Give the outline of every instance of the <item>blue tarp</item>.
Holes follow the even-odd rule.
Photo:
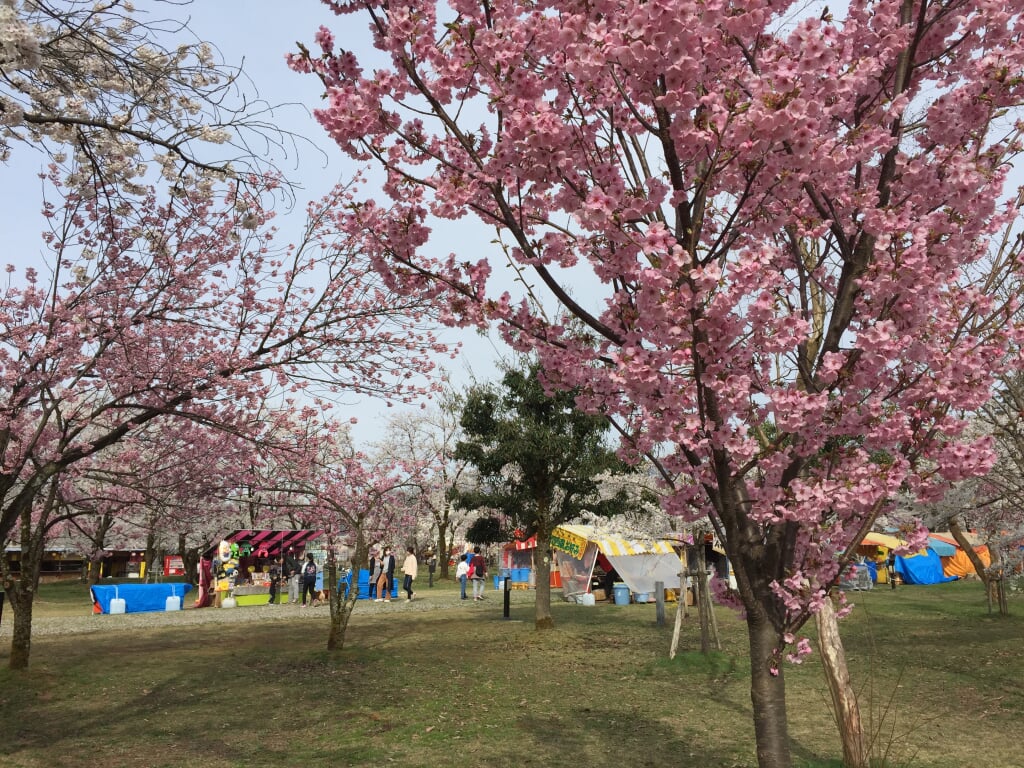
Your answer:
[[[924,553],[907,557],[897,556],[895,560],[895,570],[902,578],[904,583],[921,585],[928,584],[941,583],[956,580],[956,577],[949,577],[944,574],[940,557],[933,549],[927,548]]]
[[[946,542],[931,536],[929,536],[928,547],[932,549],[941,557],[951,557],[956,555],[958,548]]]
[[[164,611],[166,607],[166,598],[173,595],[181,598],[181,605],[184,606],[184,595],[193,587],[186,583],[163,583],[159,584],[124,584],[105,586],[98,585],[91,588],[93,602],[99,605],[104,614],[110,613],[110,601],[116,597],[125,599],[125,613],[160,611]]]

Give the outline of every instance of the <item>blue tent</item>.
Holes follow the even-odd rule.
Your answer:
[[[906,557],[900,556],[895,557],[895,571],[902,577],[904,584],[928,584],[941,583],[956,580],[956,577],[949,577],[944,574],[940,556],[930,547],[920,553]]]

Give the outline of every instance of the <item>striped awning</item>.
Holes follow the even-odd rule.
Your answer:
[[[521,550],[536,549],[536,536],[532,536],[525,540],[515,540],[506,545],[506,549]]]
[[[305,548],[306,544],[318,538],[323,535],[323,531],[306,529],[296,530],[260,530],[240,529],[231,532],[213,543],[203,555],[207,559],[211,558],[216,553],[221,540],[248,546],[252,553],[261,557],[273,557],[292,549],[297,552]]]
[[[623,556],[649,554],[675,554],[671,542],[663,540],[648,540],[628,538],[612,533],[603,532],[591,526],[565,524],[558,527],[553,531],[551,539],[552,548],[567,552],[577,558],[581,556],[588,542],[596,544],[600,552],[608,556]]]

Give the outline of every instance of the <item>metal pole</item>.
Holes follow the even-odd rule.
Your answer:
[[[502,580],[504,585],[503,596],[503,617],[506,619],[510,618],[510,589],[509,584],[510,580],[508,576],[504,576]]]

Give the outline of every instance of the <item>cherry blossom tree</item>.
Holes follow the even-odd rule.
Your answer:
[[[375,275],[361,252],[358,238],[340,227],[350,191],[340,188],[310,206],[304,236],[293,246],[277,246],[254,179],[245,190],[229,186],[218,195],[199,184],[166,201],[151,189],[132,205],[121,196],[84,196],[67,189],[61,205],[47,208],[52,227],[45,240],[49,252],[43,269],[10,270],[0,301],[0,538],[6,539],[19,521],[31,515],[39,493],[58,475],[158,420],[184,418],[243,436],[260,425],[256,415],[269,396],[291,400],[290,408],[301,409],[295,398],[340,390],[406,399],[417,396],[427,385],[413,374],[430,372],[433,356],[442,350],[428,330],[430,308],[423,300],[394,293]],[[56,173],[50,181],[61,189]]]
[[[396,460],[385,452],[368,454],[354,448],[347,429],[338,424],[309,421],[305,432],[295,431],[295,450],[305,454],[307,460],[291,463],[292,472],[267,486],[305,506],[304,517],[310,526],[323,530],[329,545],[343,544],[351,549],[352,583],[347,595],[336,589],[331,590],[330,609],[331,620],[327,644],[327,650],[341,650],[344,646],[347,626],[358,597],[357,576],[359,568],[367,568],[371,546],[394,546],[404,531],[413,530],[427,508],[424,499],[425,476],[431,473],[430,465],[414,461]],[[338,584],[336,558],[330,558],[324,579],[325,584]]]
[[[449,554],[453,551],[456,534],[466,523],[467,512],[456,508],[449,500],[450,492],[454,489],[465,487],[471,470],[467,462],[457,459],[455,453],[460,431],[458,420],[461,398],[456,392],[446,389],[440,397],[437,407],[421,412],[404,414],[389,421],[379,452],[393,460],[398,464],[421,467],[416,474],[418,485],[417,492],[429,515],[425,520],[429,528],[427,536],[439,559],[441,579],[447,579],[449,574]]]
[[[1003,188],[1020,143],[1023,58],[1021,0],[861,0],[836,11],[821,3],[693,3],[683,0],[337,2],[326,3],[341,15],[360,14],[386,63],[371,71],[324,28],[315,35],[320,52],[299,49],[290,64],[323,80],[326,103],[315,115],[343,150],[384,170],[387,205],[368,201],[353,212],[374,235],[392,286],[418,288],[426,276],[449,301],[451,323],[501,322],[510,342],[535,351],[559,386],[584,388],[578,404],[614,419],[640,455],[664,449],[666,475],[682,478],[664,504],[677,515],[709,517],[732,562],[739,591],[729,597],[744,611],[750,647],[751,691],[758,762],[764,768],[790,765],[782,656],[802,626],[821,607],[864,533],[900,489],[931,499],[949,482],[986,471],[992,463],[990,441],[964,438],[964,415],[982,406],[1016,336],[1015,299],[992,294],[978,275],[1019,270],[1014,203]],[[444,259],[429,247],[432,224],[471,216],[496,228],[500,242],[490,250],[521,276],[527,293],[522,301],[489,281],[494,265],[473,245]]]
[[[252,90],[241,69],[219,61],[211,44],[195,38],[182,18],[183,2],[154,2],[145,11],[121,0],[76,0],[20,2],[0,2],[0,126],[0,160],[7,161],[15,151],[39,150],[74,167],[73,175],[86,185],[98,180],[106,186],[136,183],[151,163],[171,179],[183,171],[229,173],[266,169],[266,157],[287,150],[294,139],[275,126],[270,106],[246,92]]]
[[[111,537],[116,534],[128,547],[136,548],[145,540],[146,579],[159,572],[158,549],[181,556],[187,579],[196,584],[199,553],[223,528],[256,526],[270,512],[248,491],[255,484],[254,469],[262,460],[267,433],[273,431],[273,412],[261,411],[245,436],[183,419],[165,419],[152,422],[112,447],[76,464],[63,493],[65,505],[78,511],[69,522],[88,545],[82,548],[97,557],[113,547]],[[98,574],[98,568],[91,569],[93,580]]]

